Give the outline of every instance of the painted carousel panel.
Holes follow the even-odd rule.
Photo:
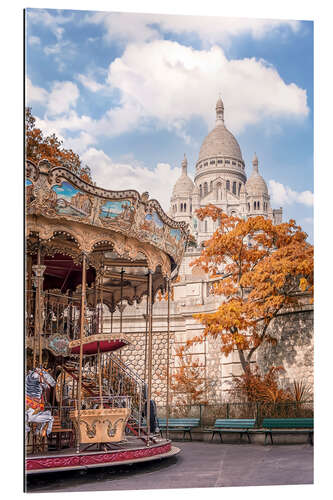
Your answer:
[[[99,217],[103,219],[109,219],[114,222],[120,219],[131,219],[133,214],[134,209],[130,201],[125,199],[126,200],[118,200],[114,201],[110,200],[106,201],[101,207]]]
[[[56,210],[59,215],[68,215],[76,217],[83,218],[88,217],[91,213],[92,204],[90,198],[87,194],[82,192],[67,181],[63,181],[60,185],[53,186],[52,189],[56,195],[56,200],[55,205]]]

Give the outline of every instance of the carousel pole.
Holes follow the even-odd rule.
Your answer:
[[[144,368],[144,380],[146,383],[147,379],[147,356],[148,336],[148,322],[149,302],[149,275],[148,273],[147,288],[148,292],[147,295],[146,310],[146,314],[143,314],[146,323],[145,326],[145,349]]]
[[[122,335],[122,330],[123,312],[125,308],[125,307],[122,302],[123,300],[123,280],[124,270],[122,267],[121,272],[121,280],[120,299],[120,303],[118,304],[118,308],[120,312],[120,320],[119,324],[120,328],[120,332]],[[121,350],[119,350],[119,358],[121,361]]]
[[[98,351],[97,355],[98,359],[98,372],[99,388],[100,406],[101,409],[103,409],[103,402],[102,387],[102,383],[101,364],[101,359],[100,346],[100,342],[98,342]]]
[[[103,311],[104,299],[103,295],[104,279],[103,280],[104,272],[104,266],[102,262],[102,266],[100,274],[100,306],[101,310],[100,317],[101,326],[100,333],[104,334],[103,317]]]
[[[104,299],[103,294],[104,278],[103,280],[104,272],[104,266],[102,262],[102,267],[100,273],[100,301],[101,311],[100,318],[101,324],[100,333],[103,333],[104,328],[103,327],[103,303]],[[100,408],[103,408],[103,401],[102,386],[101,359],[100,346],[100,342],[98,342],[98,368],[99,388],[100,404]]]
[[[26,337],[28,337],[30,333],[31,316],[32,306],[32,259],[31,255],[27,255],[26,268],[26,278],[27,276],[26,285],[26,313],[27,317],[26,326]]]
[[[62,360],[61,365],[60,384],[60,388],[59,407],[59,419],[61,424],[62,415],[62,411],[63,395],[64,379],[64,375],[65,375],[63,366],[64,362],[63,357]]]
[[[35,318],[34,341],[34,346],[33,365],[34,369],[37,365],[37,338],[38,336],[39,354],[39,364],[42,365],[42,346],[41,323],[41,300],[43,280],[43,274],[47,266],[41,265],[41,250],[39,244],[37,255],[37,265],[33,265],[32,268],[35,274],[36,299],[35,302]]]
[[[166,436],[168,440],[169,434],[169,426],[168,428],[169,420],[169,395],[170,373],[170,279],[168,276],[167,281],[167,296],[168,294],[167,301],[167,380],[166,403]]]
[[[86,291],[86,262],[87,258],[85,253],[83,253],[82,266],[82,275],[81,298],[81,305],[80,328],[80,344],[79,367],[78,394],[78,426],[77,454],[80,450],[80,442],[81,438],[80,423],[81,403],[82,397],[82,385],[83,351],[83,344],[85,321],[85,313]]]
[[[69,320],[68,324],[69,328],[67,328],[67,334],[68,334],[70,339],[73,339],[73,305],[72,290],[69,290]]]
[[[152,302],[152,271],[150,270],[147,272],[149,273],[148,301],[149,305],[148,310],[148,374],[147,409],[146,414],[147,422],[147,446],[150,447],[150,408],[151,394],[152,382]]]

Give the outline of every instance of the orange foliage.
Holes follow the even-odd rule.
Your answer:
[[[219,337],[222,342],[222,351],[226,356],[236,348],[245,373],[256,349],[264,342],[276,343],[276,339],[269,334],[268,326],[281,310],[291,309],[302,302],[305,292],[313,301],[313,246],[306,242],[307,236],[293,220],[277,225],[261,216],[249,218],[248,220],[228,216],[215,206],[210,205],[197,211],[200,220],[210,216],[214,221],[219,220],[219,226],[211,238],[205,242],[201,256],[190,264],[199,266],[212,277],[221,277],[214,283],[213,294],[221,296],[222,300],[216,312],[193,315],[205,326],[203,334],[192,339],[188,343],[202,342],[206,336]]]
[[[192,355],[188,353],[188,346],[182,346],[176,350],[176,355],[179,361],[179,365],[174,371],[170,377],[170,386],[173,391],[173,397],[178,405],[206,404],[207,402],[205,398],[206,396],[209,384],[205,377],[204,365],[200,364],[198,360],[193,359]]]
[[[230,392],[235,398],[243,401],[245,399],[251,402],[257,402],[278,403],[292,400],[293,396],[289,390],[285,390],[279,387],[278,378],[280,372],[284,371],[283,367],[271,367],[265,375],[261,375],[257,366],[252,373],[248,368],[244,374],[238,377],[234,377],[233,382],[233,386]]]
[[[42,131],[35,127],[35,119],[31,113],[31,108],[27,107],[25,111],[25,138],[26,142],[25,146],[26,154],[26,159],[30,160],[36,163],[43,159],[48,160],[53,166],[63,166],[67,168],[87,182],[92,183],[90,168],[87,166],[82,166],[79,156],[70,149],[65,149],[62,145],[62,141],[57,138],[55,134],[48,136],[43,136]]]

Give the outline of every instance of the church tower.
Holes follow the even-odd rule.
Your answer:
[[[194,183],[190,178],[187,173],[187,159],[184,153],[184,158],[181,165],[182,170],[181,175],[176,182],[173,189],[172,196],[170,202],[170,211],[171,217],[177,221],[182,221],[187,222],[191,227],[192,219],[192,213],[193,209],[192,204],[192,195],[194,187]]]

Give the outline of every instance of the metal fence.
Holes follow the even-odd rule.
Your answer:
[[[223,403],[216,405],[195,405],[173,406],[169,406],[169,418],[200,418],[200,427],[209,427],[214,425],[215,420],[219,418],[223,419],[250,418],[255,419],[257,427],[260,427],[263,418],[312,418],[314,414],[313,401],[306,401],[304,402],[293,402],[277,403],[255,402],[229,403]],[[166,418],[166,406],[156,408],[158,417]]]

